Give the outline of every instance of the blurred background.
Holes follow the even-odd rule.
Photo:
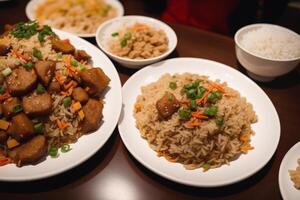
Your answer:
[[[274,23],[288,28],[300,34],[300,0],[120,0],[124,5],[131,5],[127,7],[125,6],[125,15],[133,15],[144,14],[146,11],[150,17],[159,18],[167,22],[182,24],[231,36],[233,36],[237,29],[245,25],[253,23]],[[0,0],[0,12],[6,14],[7,18],[0,18],[0,32],[4,24],[12,23],[26,19],[25,13],[15,15],[11,11],[18,3],[25,7],[28,1],[29,0]],[[10,13],[7,11],[9,6]]]

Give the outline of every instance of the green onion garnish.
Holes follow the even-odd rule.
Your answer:
[[[40,60],[42,59],[42,55],[41,51],[34,47],[33,50],[33,56]]]
[[[72,98],[70,97],[65,97],[63,100],[64,107],[66,108],[70,106],[71,104]]]
[[[220,126],[224,124],[224,118],[222,117],[218,117],[215,119],[215,123]]]
[[[70,145],[68,144],[64,144],[63,146],[62,144],[61,151],[63,153],[65,153],[71,150]]]
[[[42,133],[42,132],[44,128],[44,124],[42,123],[38,123],[34,125],[34,132],[38,134],[41,133]]]
[[[173,89],[174,91],[177,87],[177,86],[176,82],[170,82],[169,84],[169,88]]]
[[[29,70],[33,68],[33,63],[30,61],[24,64],[24,68],[27,70]]]
[[[209,169],[210,168],[210,164],[206,163],[202,165],[202,167],[205,171]]]
[[[132,36],[133,35],[129,32],[127,32],[126,34],[125,32],[124,39],[126,40],[130,40]]]
[[[119,35],[119,33],[117,32],[115,32],[110,35],[113,37],[115,37]]]
[[[10,75],[12,72],[12,70],[8,67],[6,68],[3,70],[2,69],[2,74],[6,77]]]
[[[15,105],[14,105],[12,109],[14,113],[17,113],[22,111],[23,109],[22,105],[21,104],[17,104]]]
[[[59,157],[58,156],[58,148],[56,147],[51,147],[49,150],[48,154],[53,158]]]
[[[128,40],[124,39],[120,42],[121,47],[125,47],[127,45],[127,41]]]
[[[218,111],[218,107],[216,106],[211,106],[209,107],[204,110],[204,114],[210,116],[215,116],[216,115]]]
[[[42,84],[38,84],[37,88],[36,89],[36,93],[39,94],[44,94],[42,93],[46,92],[46,90]]]
[[[191,110],[187,108],[183,108],[179,110],[178,113],[181,119],[184,120],[189,120],[191,117]]]
[[[76,68],[80,71],[82,71],[86,69],[84,64],[78,64],[80,65]]]
[[[4,86],[0,86],[0,94],[3,94],[5,91],[5,87]]]
[[[78,65],[78,61],[74,59],[71,60],[71,65],[75,67],[79,66]]]

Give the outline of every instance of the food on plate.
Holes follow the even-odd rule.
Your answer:
[[[157,152],[157,156],[164,156],[168,161],[181,163],[187,169],[203,168],[205,171],[212,168],[217,168],[224,164],[229,164],[230,161],[238,158],[241,154],[246,153],[254,148],[250,143],[251,137],[254,133],[251,128],[251,124],[257,122],[257,117],[251,105],[245,98],[240,96],[239,92],[227,86],[227,84],[216,81],[209,80],[209,77],[188,73],[181,74],[164,74],[159,80],[141,88],[141,95],[138,96],[134,107],[134,116],[136,121],[136,125],[140,132],[142,137],[147,140],[150,147]]]
[[[294,187],[299,190],[300,188],[300,159],[299,157],[297,161],[298,165],[297,168],[294,170],[289,170],[289,173],[290,177],[294,184]]]
[[[115,8],[104,0],[68,0],[62,1],[50,0],[46,0],[39,4],[38,4],[34,12],[35,18],[42,24],[46,24],[58,29],[74,33],[81,34],[90,34],[95,33],[98,26],[105,21],[109,19],[113,18],[117,16],[117,12]]]
[[[284,30],[274,27],[262,27],[255,29],[245,33],[241,39],[241,46],[247,50],[255,54],[266,58],[279,60],[282,59],[292,59],[300,57],[300,42],[299,37],[297,37]]]
[[[101,68],[93,68],[89,61],[91,57],[83,50],[79,50],[74,47],[68,39],[61,39],[53,32],[49,26],[40,26],[36,21],[32,21],[25,23],[20,23],[14,26],[7,26],[5,33],[0,36],[0,44],[10,51],[6,51],[0,57],[0,155],[0,166],[14,162],[18,167],[27,164],[32,164],[38,161],[48,153],[53,157],[57,157],[58,147],[64,152],[70,151],[69,143],[73,143],[84,134],[97,130],[100,126],[102,119],[103,102],[102,94],[108,85],[110,80]]]
[[[135,24],[124,28],[118,31],[111,34],[111,38],[109,44],[109,51],[114,54],[118,56],[133,59],[144,59],[151,58],[159,56],[168,50],[168,39],[164,31],[150,26],[145,24],[139,23],[135,23]]]

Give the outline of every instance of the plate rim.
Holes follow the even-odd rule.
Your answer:
[[[296,143],[291,147],[289,149],[285,154],[280,164],[279,170],[278,173],[278,182],[281,195],[284,200],[288,200],[287,194],[283,189],[283,176],[282,178],[284,170],[289,170],[287,169],[282,168],[284,167],[283,165],[290,162],[287,160],[289,155],[293,153],[293,151],[297,151],[295,150],[300,149],[300,141],[299,141]]]
[[[114,92],[117,92],[119,102],[119,104],[117,104],[115,108],[117,111],[117,115],[115,115],[112,122],[113,126],[108,127],[108,130],[105,132],[110,132],[104,140],[102,145],[100,145],[96,148],[92,149],[91,151],[76,162],[65,167],[60,168],[54,172],[49,171],[43,173],[39,175],[34,175],[29,178],[27,176],[21,177],[1,177],[0,175],[0,181],[7,182],[25,182],[45,179],[51,177],[61,174],[74,168],[82,164],[98,152],[107,142],[111,137],[113,133],[116,128],[119,118],[121,114],[122,106],[122,90],[121,88],[122,86],[119,74],[118,73],[115,66],[109,58],[99,49],[94,45],[90,43],[82,38],[71,33],[56,29],[52,29],[59,37],[63,37],[72,38],[76,40],[80,41],[81,45],[86,47],[91,48],[92,51],[102,54],[107,62],[109,63],[111,67],[109,67],[115,75],[113,75],[115,80],[118,85]],[[101,125],[97,130],[97,131],[101,129]],[[92,134],[95,132],[91,133]],[[78,142],[74,143],[75,144]]]
[[[132,79],[133,79],[148,70],[152,68],[156,68],[160,67],[165,62],[170,62],[178,60],[189,60],[193,61],[198,60],[208,62],[219,65],[221,67],[234,73],[236,73],[243,77],[247,81],[255,87],[262,92],[271,106],[274,112],[276,120],[278,127],[278,136],[276,139],[274,148],[271,153],[268,153],[268,156],[265,162],[261,162],[260,165],[250,172],[245,176],[236,179],[232,181],[225,181],[221,183],[217,184],[207,184],[209,185],[202,184],[198,184],[190,181],[184,180],[178,180],[177,178],[167,174],[155,169],[150,165],[142,160],[143,159],[136,155],[133,149],[131,149],[129,144],[127,143],[125,135],[127,135],[123,132],[122,123],[122,119],[125,114],[124,111],[124,106],[122,107],[121,115],[118,122],[118,127],[119,133],[124,144],[126,148],[135,159],[145,167],[156,174],[174,182],[181,184],[195,187],[210,188],[220,187],[233,184],[241,181],[246,179],[255,174],[263,168],[271,159],[274,155],[278,147],[281,135],[281,126],[279,117],[276,109],[270,98],[268,96],[256,83],[236,69],[227,65],[216,61],[203,58],[189,57],[181,57],[177,58],[173,58],[161,61],[157,63],[152,64],[145,67],[133,74],[124,84],[122,88],[122,95],[125,89]],[[124,100],[124,95],[122,99]],[[124,105],[124,102],[122,104]]]
[[[35,14],[30,11],[31,6],[35,8],[37,3],[39,3],[36,1],[45,1],[43,0],[31,0],[26,3],[25,11],[26,17],[30,20],[35,20],[34,15]],[[111,2],[112,2],[117,5],[116,8],[117,6],[118,13],[116,17],[113,18],[118,18],[124,16],[124,7],[122,3],[118,0],[105,0]],[[79,34],[81,33],[67,32],[74,35],[75,35],[79,37],[86,38],[91,38],[96,36],[96,32],[94,33],[85,33]],[[61,31],[68,32],[60,29],[56,29]],[[99,27],[101,24],[98,26]]]

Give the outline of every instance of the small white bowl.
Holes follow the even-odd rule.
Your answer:
[[[264,57],[258,55],[254,52],[250,51],[241,45],[240,41],[247,32],[264,27],[269,28],[274,31],[278,30],[282,30],[287,35],[292,35],[300,40],[300,36],[296,33],[286,28],[276,25],[269,24],[265,24],[259,23],[261,24],[254,24],[246,26],[242,28],[237,31],[234,37],[236,54],[237,58],[241,64],[246,69],[249,76],[258,81],[266,82],[274,79],[279,76],[283,75],[291,71],[298,65],[300,61],[300,56],[292,59],[272,59]]]
[[[32,0],[28,2],[25,9],[26,16],[31,20],[35,20],[35,10],[38,5],[46,1],[44,0]],[[124,15],[124,8],[120,1],[116,0],[105,0],[105,2],[110,4],[114,8],[115,8],[117,13],[116,17],[120,17]],[[95,33],[75,33],[71,32],[71,33],[83,38],[86,38],[95,37]],[[53,28],[55,28],[54,26]]]
[[[143,67],[146,65],[159,61],[166,57],[176,48],[177,44],[177,37],[173,29],[169,26],[163,22],[153,18],[141,16],[123,16],[123,17],[112,19],[106,22],[99,26],[96,33],[96,39],[97,43],[101,50],[105,52],[109,57],[119,63],[123,66],[136,69]],[[165,32],[168,39],[168,50],[161,55],[153,58],[145,59],[132,59],[118,56],[111,53],[108,48],[108,44],[112,36],[111,35],[112,33],[120,31],[124,27],[130,26],[136,23],[141,23],[146,24],[152,27],[163,30]]]

